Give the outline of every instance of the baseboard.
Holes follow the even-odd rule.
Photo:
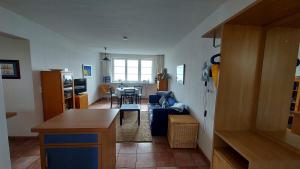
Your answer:
[[[9,141],[22,141],[33,140],[37,140],[38,138],[38,136],[10,136],[8,137]]]

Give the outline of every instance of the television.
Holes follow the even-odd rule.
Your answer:
[[[86,78],[81,78],[79,79],[74,79],[74,90],[76,95],[77,95],[79,94],[87,91],[87,82]]]

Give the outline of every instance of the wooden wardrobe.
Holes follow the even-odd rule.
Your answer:
[[[212,165],[212,169],[300,169],[300,137],[287,131],[287,126],[290,109],[290,104],[296,67],[296,61],[298,56],[300,37],[300,1],[288,0],[258,0],[253,4],[215,28],[203,35],[204,38],[221,38],[221,59],[218,90],[217,95],[214,126],[213,160]]]

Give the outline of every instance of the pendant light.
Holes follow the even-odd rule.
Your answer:
[[[110,61],[108,53],[106,52],[107,48],[108,47],[104,47],[105,51],[104,54],[104,58],[100,60],[102,61],[109,62]]]

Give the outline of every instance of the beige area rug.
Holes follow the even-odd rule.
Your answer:
[[[123,123],[121,127],[120,125],[120,121],[119,116],[118,114],[117,121],[117,142],[151,142],[152,138],[148,119],[148,112],[146,111],[141,111],[140,124],[140,126],[138,126],[137,117],[138,113],[134,112],[126,111],[125,113],[124,111]]]

